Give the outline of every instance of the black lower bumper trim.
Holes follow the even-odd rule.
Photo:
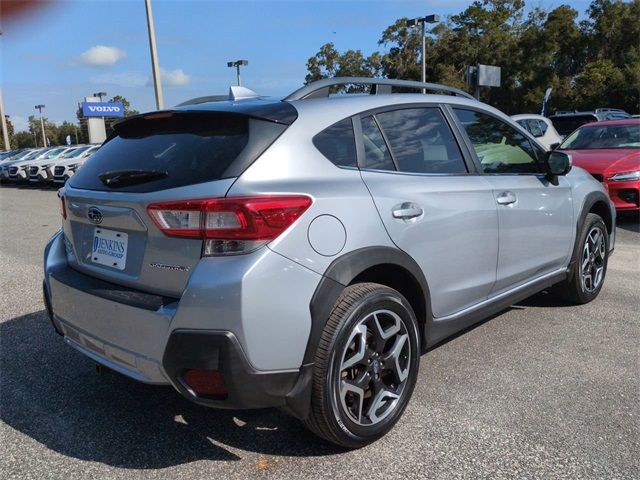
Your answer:
[[[179,300],[177,299],[153,294],[114,284],[85,274],[75,270],[68,265],[64,265],[55,269],[50,272],[51,277],[63,284],[80,291],[102,298],[130,306],[155,311],[164,306]]]
[[[49,320],[50,320],[56,333],[62,336],[63,332],[59,328],[54,320],[50,297],[46,283],[43,280],[43,299]]]
[[[254,369],[249,363],[234,333],[223,331],[174,330],[170,336],[163,358],[163,367],[175,388],[187,398],[202,405],[219,408],[240,409],[248,409],[284,406],[287,393],[291,390],[299,375],[299,371],[263,372]],[[191,369],[204,370],[219,370],[223,372],[228,394],[227,399],[221,400],[200,397],[185,384],[182,377],[186,371]]]

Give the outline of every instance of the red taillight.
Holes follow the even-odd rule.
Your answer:
[[[187,370],[183,376],[184,381],[198,396],[205,397],[214,397],[219,399],[223,399],[227,397],[228,393],[224,379],[224,375],[222,371],[214,370]]]
[[[311,198],[304,196],[257,196],[255,197],[235,197],[158,203],[149,205],[147,209],[150,216],[158,228],[167,235],[177,237],[200,238],[208,241],[205,247],[205,254],[220,254],[245,253],[277,237],[296,221],[308,208],[312,202]]]
[[[59,193],[58,194],[60,201],[60,213],[64,220],[65,218],[65,221],[67,217],[66,204],[64,195],[63,195]]]

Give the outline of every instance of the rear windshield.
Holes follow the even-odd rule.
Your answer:
[[[271,144],[284,130],[286,126],[235,114],[214,112],[178,112],[171,114],[153,114],[134,118],[117,125],[113,136],[94,153],[71,179],[70,185],[75,188],[95,190],[112,190],[132,192],[147,192],[179,187],[237,176]],[[113,176],[121,172],[140,172],[138,179],[143,178],[145,173],[149,173],[146,178],[122,185],[104,183],[105,176]]]
[[[557,132],[561,135],[566,136],[581,126],[587,123],[598,121],[598,119],[595,115],[589,114],[584,115],[556,116],[550,118]]]

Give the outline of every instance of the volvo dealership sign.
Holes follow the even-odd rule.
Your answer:
[[[83,102],[82,105],[83,117],[124,117],[124,107],[122,102]]]

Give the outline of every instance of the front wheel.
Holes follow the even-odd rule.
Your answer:
[[[417,321],[410,305],[400,293],[390,288],[375,283],[363,283],[347,287],[336,303],[323,332],[315,359],[311,413],[306,422],[308,427],[318,435],[336,444],[350,448],[359,448],[380,438],[392,428],[401,416],[411,396],[417,377],[420,353]]]
[[[595,214],[589,213],[586,218],[578,239],[577,247],[574,254],[574,264],[568,279],[557,287],[558,293],[570,302],[577,304],[587,304],[596,298],[603,286],[608,264],[609,240],[606,226],[601,217]]]

